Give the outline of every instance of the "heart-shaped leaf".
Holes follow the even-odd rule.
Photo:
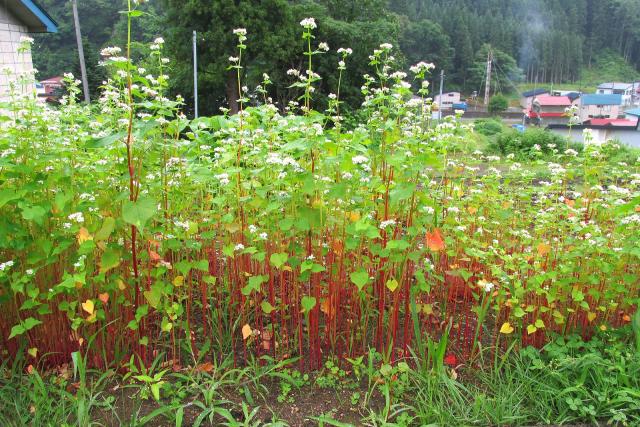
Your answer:
[[[157,207],[156,202],[149,198],[141,198],[134,202],[128,201],[124,203],[122,210],[122,217],[124,221],[136,227],[142,231],[147,223],[154,215],[157,211]]]
[[[350,273],[350,278],[353,283],[357,286],[360,291],[362,291],[363,287],[368,283],[369,279],[369,274],[363,269],[358,271]]]

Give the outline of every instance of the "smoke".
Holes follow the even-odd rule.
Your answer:
[[[544,10],[544,1],[538,0],[536,1],[530,1],[526,2],[529,6],[524,12],[522,17],[521,34],[520,33],[521,43],[519,53],[519,65],[525,70],[530,64],[535,63],[538,55],[537,44],[539,39],[547,30],[547,26],[545,22],[545,17],[540,12]]]

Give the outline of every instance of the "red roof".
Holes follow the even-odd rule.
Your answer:
[[[529,116],[530,118],[543,117],[541,118],[548,117],[565,117],[565,113],[559,112],[544,112],[538,113],[531,111],[529,112]]]
[[[636,121],[624,119],[591,119],[588,121],[591,125],[600,126],[634,126],[638,123]]]
[[[555,96],[543,95],[535,98],[534,102],[536,101],[542,106],[571,106],[572,104],[571,100],[566,96]]]

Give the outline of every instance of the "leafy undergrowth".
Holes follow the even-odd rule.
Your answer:
[[[256,360],[242,368],[233,368],[230,358],[221,365],[203,364],[176,372],[156,364],[140,372],[134,366],[128,374],[83,372],[81,359],[75,359],[77,364],[42,373],[32,368],[28,374],[3,366],[0,379],[0,422],[5,426],[40,425],[186,426],[211,425],[246,426],[352,425],[391,426],[445,425],[563,425],[604,423],[631,426],[640,423],[640,352],[635,347],[628,327],[612,333],[604,331],[586,342],[576,336],[558,337],[540,350],[531,347],[490,360],[483,359],[489,352],[480,353],[476,359],[449,366],[444,358],[429,364],[413,358],[391,363],[373,350],[364,357],[344,362],[327,361],[322,369],[311,375],[294,370],[295,360],[277,363],[270,359]]]
[[[413,82],[400,70],[391,45],[383,43],[370,58],[373,76],[364,76],[362,110],[350,128],[343,123],[338,85],[326,112],[313,111],[313,94],[321,78],[313,70],[313,58],[330,48],[314,41],[315,20],[302,20],[305,68],[288,73],[300,98],[284,107],[269,99],[269,75],[252,93],[243,86],[246,29],[234,30],[239,55],[229,58],[241,94],[237,113],[187,120],[181,99],[167,99],[170,61],[162,57],[163,39],[155,40],[152,56],[137,65],[117,47],[104,49],[105,65],[112,73],[96,106],[77,104],[78,82],[66,76],[68,95],[55,110],[18,96],[2,107],[0,142],[0,350],[9,378],[4,392],[27,422],[88,425],[98,409],[113,423],[126,424],[131,417],[194,416],[215,424],[239,418],[255,419],[275,404],[270,397],[276,380],[281,405],[313,396],[317,387],[332,389],[354,384],[349,400],[366,424],[451,423],[450,415],[475,424],[636,417],[633,404],[614,408],[624,414],[605,413],[586,396],[566,392],[565,406],[538,414],[518,391],[526,384],[551,404],[566,384],[549,378],[553,393],[530,384],[526,352],[467,384],[454,380],[524,348],[628,328],[639,303],[640,172],[637,153],[611,142],[577,149],[542,132],[503,140],[500,156],[475,150],[473,129],[455,117],[433,120],[427,82],[432,63],[412,66]],[[352,49],[340,48],[337,74],[339,83]],[[140,407],[146,398],[164,402],[160,408]],[[62,371],[55,375],[38,374],[53,366]],[[21,387],[43,398],[34,403]],[[128,10],[129,25],[140,13]],[[445,369],[443,363],[466,369]]]

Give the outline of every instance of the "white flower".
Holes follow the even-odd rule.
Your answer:
[[[321,42],[318,47],[321,50],[326,52],[329,51],[329,45],[325,42]]]
[[[239,58],[237,57],[231,56],[228,58],[229,62],[231,62],[235,63],[239,62]]]
[[[241,251],[245,249],[245,246],[243,244],[239,243],[235,246],[234,250],[237,251]]]
[[[416,74],[420,73],[424,71],[428,71],[435,68],[435,66],[433,63],[419,62],[420,63],[414,65],[410,67],[410,71],[415,74]]]
[[[220,182],[220,184],[225,185],[229,184],[230,180],[229,179],[229,175],[226,173],[221,173],[223,174],[215,175],[215,178],[219,180]]]
[[[300,23],[300,25],[306,29],[313,29],[317,28],[317,26],[314,18],[304,18]]]
[[[236,28],[238,29],[234,29],[233,32],[234,35],[246,36],[247,34],[247,30],[244,28]]]
[[[495,285],[494,283],[486,281],[487,280],[481,280],[477,282],[479,283],[478,284],[484,291],[488,293],[492,291],[494,289]]]
[[[68,219],[74,221],[78,223],[83,223],[84,221],[84,217],[82,212],[75,212],[77,213],[70,214],[68,217]]]
[[[393,49],[393,45],[389,43],[384,43],[380,45],[380,48],[383,50],[389,50]]]
[[[101,55],[107,57],[114,56],[120,54],[122,50],[121,49],[120,47],[107,47],[101,50]]]
[[[370,160],[366,157],[361,155],[356,155],[358,156],[354,156],[352,159],[353,164],[357,165],[366,163]]]
[[[259,238],[262,240],[267,240],[268,236],[269,235],[265,232],[263,232],[259,234]]]
[[[337,51],[337,53],[345,55],[351,55],[353,52],[351,48],[339,48]]]
[[[34,41],[34,39],[30,37],[26,36],[21,36],[20,39],[20,43],[32,44]]]
[[[161,45],[165,43],[164,39],[161,37],[159,37],[154,40],[155,45],[156,44]]]
[[[4,271],[9,268],[13,266],[14,265],[14,261],[12,260],[10,260],[0,264],[0,271]]]
[[[396,221],[393,219],[388,219],[390,220],[381,221],[379,228],[382,229],[384,229],[388,227],[388,226],[392,226],[396,224]]]

